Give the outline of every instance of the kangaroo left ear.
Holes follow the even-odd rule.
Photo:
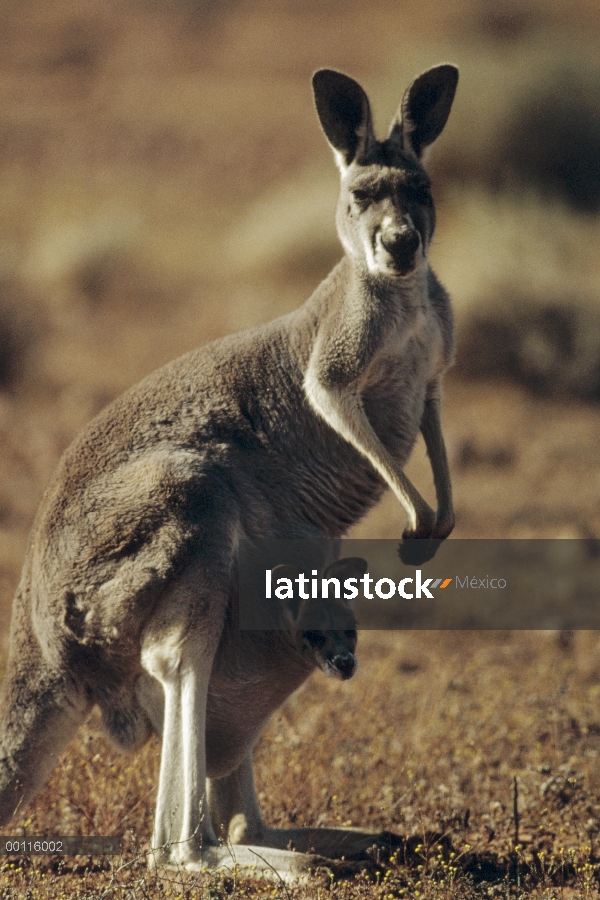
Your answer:
[[[275,595],[279,602],[285,624],[292,630],[296,630],[296,627],[301,615],[303,607],[302,601],[293,587],[294,580],[299,577],[299,570],[296,566],[289,564],[280,564],[273,568],[271,573],[272,581],[276,588]],[[283,585],[278,585],[279,579],[285,579],[288,583]]]
[[[392,123],[388,140],[421,159],[426,148],[432,144],[442,132],[451,110],[459,77],[458,69],[454,65],[444,64],[430,69],[415,79],[406,91]]]

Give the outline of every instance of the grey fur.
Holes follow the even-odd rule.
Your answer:
[[[448,296],[426,262],[435,219],[421,153],[445,126],[458,76],[453,66],[440,66],[419,77],[408,89],[387,141],[376,141],[367,97],[356,81],[326,69],[313,77],[318,114],[342,172],[337,224],[346,255],[302,308],[267,325],[208,344],[158,370],[103,411],[67,450],[36,516],[13,612],[10,652],[0,699],[0,825],[37,792],[79,724],[97,703],[111,738],[125,748],[136,749],[155,730],[163,741],[153,846],[163,864],[232,866],[232,849],[219,845],[216,835],[228,835],[242,869],[257,864],[290,880],[304,878],[317,855],[363,857],[375,838],[367,833],[336,830],[268,829],[260,817],[252,780],[251,747],[270,715],[321,661],[303,652],[285,630],[274,634],[241,633],[234,623],[237,542],[240,537],[339,538],[392,487],[409,517],[400,552],[412,561],[428,558],[454,525],[450,483],[439,417],[441,379],[452,358],[452,317]],[[432,462],[438,505],[435,515],[402,472],[420,428]],[[337,651],[353,654],[352,639],[340,636]],[[265,866],[247,844],[260,845]]]

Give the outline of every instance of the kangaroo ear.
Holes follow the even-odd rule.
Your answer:
[[[361,161],[365,156],[369,147],[374,140],[369,101],[363,89],[355,80],[337,71],[326,69],[315,72],[312,80],[317,113],[326,136],[335,153],[339,166],[343,169],[354,161]]]
[[[421,159],[425,149],[435,141],[442,131],[450,113],[458,81],[458,70],[454,65],[445,64],[430,69],[415,79],[406,91],[392,124],[388,140]]]
[[[324,577],[329,578],[337,578],[342,582],[348,578],[361,578],[368,569],[368,564],[366,560],[356,557],[351,557],[338,560],[331,564],[324,573]],[[351,610],[355,601],[348,599],[342,594],[343,602],[347,608]]]
[[[368,563],[363,558],[345,558],[336,561],[330,565],[324,573],[324,577],[329,578],[335,577],[341,580],[352,577],[359,578],[363,576],[368,568]]]
[[[275,595],[279,602],[285,625],[294,631],[303,609],[303,601],[299,596],[293,585],[294,579],[298,578],[299,574],[299,570],[296,566],[289,564],[280,564],[273,568],[271,573],[272,583],[281,590]],[[290,586],[285,585],[277,586],[278,579],[285,579],[289,582]],[[285,596],[280,595],[285,592]]]

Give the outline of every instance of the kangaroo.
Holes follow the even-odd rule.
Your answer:
[[[210,343],[161,368],[115,401],[91,422],[66,452],[37,512],[14,602],[9,656],[0,698],[0,826],[39,791],[75,731],[97,704],[110,737],[123,749],[136,749],[155,731],[162,740],[153,847],[160,865],[181,865],[191,870],[237,866],[290,881],[302,879],[321,857],[363,858],[381,836],[341,829],[269,829],[262,820],[253,784],[251,747],[272,712],[323,660],[309,636],[302,637],[313,650],[304,655],[286,631],[247,634],[235,627],[239,538],[338,539],[391,487],[408,517],[399,552],[410,563],[428,559],[454,526],[450,480],[440,421],[441,380],[453,356],[450,300],[427,262],[436,216],[422,159],[448,119],[458,79],[456,67],[444,64],[424,72],[407,88],[386,140],[375,139],[367,95],[354,79],[333,70],[319,70],[313,79],[317,113],[342,175],[336,223],[345,255],[302,308],[264,326]],[[436,514],[402,472],[420,428],[430,457],[437,500]],[[350,658],[337,670],[352,674]]]

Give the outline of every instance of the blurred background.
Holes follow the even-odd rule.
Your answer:
[[[292,310],[307,297],[342,254],[333,225],[338,175],[313,108],[309,76],[321,66],[338,68],[359,79],[369,94],[381,137],[410,79],[429,66],[448,60],[459,65],[462,77],[449,123],[429,161],[440,220],[431,260],[452,294],[459,328],[456,364],[447,381],[444,414],[460,537],[600,537],[600,57],[600,6],[596,0],[448,0],[116,0],[3,0],[0,18],[0,658],[5,647],[9,610],[35,509],[63,450],[88,420],[125,388],[162,363],[208,340]],[[389,496],[352,534],[363,537],[399,537],[405,523],[397,502]],[[417,444],[409,473],[431,500],[431,478],[422,443]]]

